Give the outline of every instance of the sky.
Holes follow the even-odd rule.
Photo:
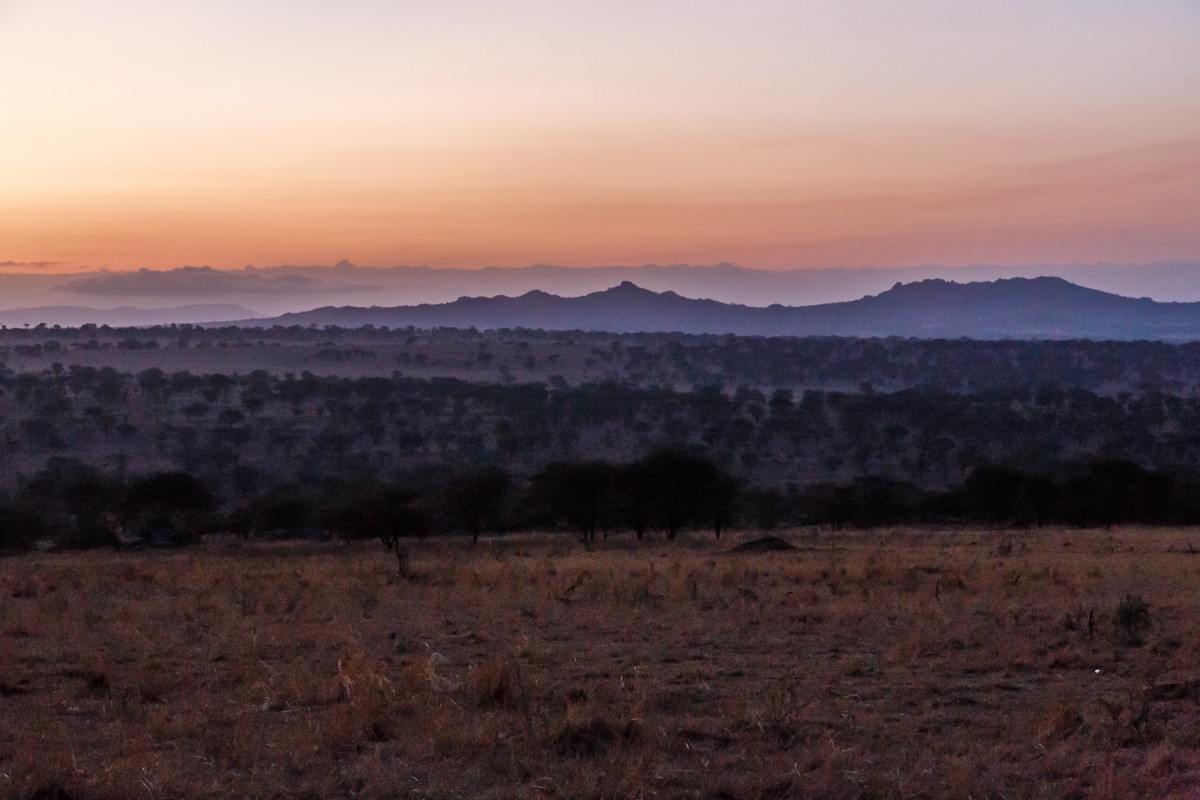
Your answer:
[[[188,264],[230,268],[291,264],[487,266],[733,262],[759,268],[1200,260],[1200,3],[1195,0],[990,0],[786,0],[636,2],[289,0],[0,0],[0,270],[165,269]]]

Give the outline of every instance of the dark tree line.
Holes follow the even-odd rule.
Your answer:
[[[134,544],[179,545],[195,542],[202,533],[225,530],[249,537],[305,537],[374,538],[395,551],[403,538],[462,532],[476,540],[484,533],[563,526],[578,530],[586,544],[594,541],[597,530],[633,529],[640,539],[649,530],[661,530],[669,540],[687,527],[704,526],[719,534],[733,520],[739,482],[701,453],[679,448],[664,448],[628,464],[555,462],[545,467],[519,486],[503,467],[410,471],[385,481],[326,478],[311,484],[287,482],[270,486],[248,496],[223,502],[203,481],[181,472],[155,473],[125,481],[71,459],[58,459],[0,505],[0,549],[25,549],[47,540],[64,547],[127,546]]]
[[[597,530],[610,530],[622,527],[631,528],[640,540],[650,528],[661,529],[670,541],[687,526],[710,526],[719,540],[722,529],[732,522],[741,482],[701,453],[679,447],[657,449],[636,462],[617,464],[596,460],[581,462],[553,462],[533,476],[530,488],[531,497],[545,515],[579,530],[585,543],[594,541]]]
[[[163,545],[177,545],[195,542],[202,534],[214,530],[221,520],[219,498],[203,480],[183,472],[161,472],[125,480],[71,459],[52,459],[47,468],[34,475],[18,492],[0,500],[0,549],[27,549],[46,539],[64,547],[122,546],[141,540]]]
[[[572,530],[588,545],[601,533],[625,532],[640,539],[653,532],[673,541],[684,530],[721,532],[730,525],[767,529],[784,526],[816,526],[829,529],[905,524],[946,524],[1035,527],[1053,524],[1085,527],[1133,524],[1200,524],[1200,473],[1162,473],[1122,460],[1098,460],[1060,465],[1050,473],[1029,473],[1008,464],[978,467],[962,484],[943,491],[924,490],[908,482],[870,476],[848,481],[769,487],[747,485],[699,450],[665,446],[629,463],[553,461],[522,481],[497,466],[405,472],[382,481],[325,478],[312,484],[285,482],[224,500],[206,482],[185,473],[165,471],[124,480],[69,459],[56,460],[0,503],[0,550],[22,550],[49,541],[60,547],[186,545],[205,533],[223,531],[254,538],[307,538],[376,539],[399,556],[405,539],[457,533],[473,537],[522,530]]]
[[[984,465],[974,470],[963,483],[942,491],[925,490],[909,482],[869,476],[842,483],[824,482],[783,490],[756,490],[746,504],[754,509],[745,521],[768,527],[779,525],[818,525],[834,529],[901,524],[950,524],[1027,527],[1054,525],[1097,527],[1130,524],[1200,524],[1200,473],[1189,471],[1172,473],[1149,470],[1127,460],[1089,460],[1058,465],[1046,472],[1028,472],[1012,465]]]

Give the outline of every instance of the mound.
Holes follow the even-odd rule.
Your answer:
[[[776,536],[770,536],[748,541],[734,547],[728,553],[755,553],[796,551],[796,547],[788,542]]]

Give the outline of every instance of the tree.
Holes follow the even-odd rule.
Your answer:
[[[298,531],[312,528],[317,522],[317,504],[311,490],[294,484],[284,484],[275,486],[244,504],[235,514],[233,523],[244,535],[273,531]]]
[[[596,527],[609,523],[616,496],[617,484],[617,470],[608,462],[593,460],[581,463],[555,462],[547,465],[533,478],[533,491],[556,517],[581,530],[585,545],[594,542]]]
[[[832,530],[840,530],[854,518],[857,505],[856,491],[853,486],[831,482],[818,482],[807,486],[800,492],[799,505],[806,510],[806,516],[819,526],[828,524]]]
[[[496,528],[500,526],[511,482],[511,474],[499,466],[487,466],[460,473],[451,478],[443,491],[448,512],[465,526],[472,536],[472,541],[476,543],[482,531],[487,528]]]
[[[783,388],[776,388],[772,394],[768,402],[770,411],[773,416],[780,417],[785,416],[794,410],[795,406],[794,399],[794,395],[791,390]]]
[[[125,489],[119,480],[101,473],[94,468],[73,458],[55,457],[25,485],[19,496],[20,505],[29,509],[53,509],[59,513],[51,517],[42,512],[42,518],[53,518],[57,529],[63,538],[61,544],[78,547],[91,547],[117,543],[105,515],[117,509]]]
[[[985,465],[976,468],[963,485],[962,492],[965,506],[964,510],[969,517],[993,523],[1015,522],[1019,514],[1025,488],[1026,476],[1014,468],[996,465]]]
[[[620,511],[626,522],[634,528],[638,540],[642,540],[646,530],[650,524],[656,489],[649,468],[642,460],[620,466],[617,470],[617,477],[618,500]]]
[[[378,538],[389,552],[399,552],[401,540],[410,537],[423,538],[432,530],[428,516],[418,505],[419,494],[414,490],[396,483],[390,483],[376,486],[354,488],[339,493],[320,510],[319,517],[329,529],[347,539]]]
[[[733,521],[742,489],[742,480],[720,469],[716,468],[705,496],[702,508],[713,526],[715,538],[719,540],[723,529]]]
[[[205,482],[195,476],[182,472],[159,472],[137,479],[131,483],[123,503],[124,518],[131,524],[126,527],[142,532],[142,536],[164,534],[171,543],[180,544],[196,540],[211,521],[217,506],[217,499]]]
[[[688,448],[669,446],[652,451],[626,473],[626,488],[632,491],[631,501],[638,511],[665,531],[669,540],[673,540],[681,529],[707,510],[713,514],[714,526],[718,533],[727,516],[732,498],[736,495],[736,484],[707,457]]]
[[[145,396],[155,403],[162,403],[166,401],[170,382],[162,370],[157,367],[152,367],[140,372],[137,377],[137,384]]]

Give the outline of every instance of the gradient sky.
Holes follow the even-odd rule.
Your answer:
[[[838,3],[772,0],[572,3],[529,0],[412,2],[280,0],[0,0],[0,262],[62,261],[64,268],[305,263],[426,264],[451,266],[731,261],[754,267],[1200,260],[1200,3],[1195,0],[990,0],[844,0]]]

